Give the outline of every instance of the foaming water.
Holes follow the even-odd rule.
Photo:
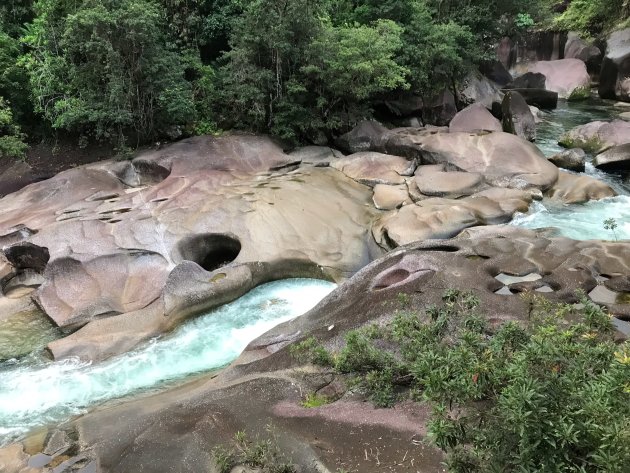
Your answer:
[[[554,227],[559,235],[580,240],[594,239],[613,240],[630,239],[630,181],[628,175],[608,173],[596,169],[590,161],[594,157],[589,155],[586,167],[585,174],[605,182],[613,188],[619,195],[618,197],[589,202],[584,204],[564,205],[547,200],[534,203],[526,214],[518,214],[510,224],[535,229]],[[613,108],[613,103],[593,98],[583,102],[574,102],[560,101],[557,109],[543,113],[543,122],[537,126],[537,139],[535,143],[547,157],[564,150],[557,142],[564,133],[577,126],[597,120],[610,121],[616,118],[622,110]],[[604,220],[613,218],[618,226],[614,231],[604,228]]]
[[[188,322],[169,335],[152,341],[132,352],[95,365],[74,360],[47,362],[43,359],[33,357],[0,363],[0,445],[10,442],[39,426],[59,423],[99,403],[160,386],[164,383],[225,366],[237,357],[250,341],[282,322],[289,320],[308,311],[333,290],[335,285],[325,281],[309,279],[289,279],[260,286],[239,299],[216,310]]]
[[[578,240],[599,239],[603,240],[630,239],[630,196],[619,196],[614,198],[610,198],[578,205],[558,205],[547,202],[543,203],[535,202],[531,207],[529,212],[525,214],[518,214],[510,224],[535,229],[542,228],[555,227],[560,235]],[[612,230],[604,228],[604,220],[613,218],[618,227]]]

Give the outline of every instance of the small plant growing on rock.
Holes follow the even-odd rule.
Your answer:
[[[309,393],[301,404],[304,408],[314,408],[322,406],[330,403],[330,399],[328,397],[321,395],[316,394],[318,393]]]
[[[613,218],[609,218],[603,221],[603,223],[604,229],[608,230],[612,232],[616,242],[617,241],[618,241],[617,235],[615,231],[618,226],[615,219]]]
[[[572,91],[568,98],[568,101],[579,101],[586,100],[590,98],[591,94],[590,88],[585,86],[586,87],[578,87]]]
[[[310,337],[289,347],[289,354],[297,360],[301,362],[309,362],[321,366],[333,366],[333,359],[330,353],[319,343],[315,337]]]
[[[255,442],[249,439],[245,432],[240,431],[235,434],[234,441],[234,446],[231,448],[220,446],[213,449],[213,459],[219,473],[230,473],[234,467],[241,465],[255,468],[262,473],[295,473],[296,469],[292,462],[288,461],[280,451],[275,443],[271,440],[260,440]]]
[[[574,138],[568,133],[558,139],[558,144],[566,148],[570,149],[575,148],[579,148],[583,149],[586,153],[596,153],[601,151],[603,147],[603,144],[601,140],[598,136],[594,136],[588,139],[578,139]]]

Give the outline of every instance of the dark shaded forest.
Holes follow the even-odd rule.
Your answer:
[[[576,0],[570,3],[547,0],[89,0],[5,0],[0,9],[0,156],[23,157],[28,143],[68,140],[82,147],[103,141],[122,151],[156,141],[237,129],[269,133],[292,142],[326,142],[371,115],[380,102],[407,92],[428,101],[446,88],[452,90],[463,77],[494,55],[494,46],[502,36],[518,37],[534,29],[574,29],[586,36],[600,34],[628,16],[628,1]]]

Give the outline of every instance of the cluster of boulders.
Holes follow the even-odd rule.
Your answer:
[[[551,159],[568,164],[562,167],[571,167],[575,165],[569,162],[577,163],[578,155],[584,158],[584,151],[594,154],[593,163],[596,167],[605,171],[622,171],[630,169],[630,121],[616,119],[610,122],[600,121],[591,122],[577,127],[569,131],[559,139],[559,144],[571,149]]]
[[[359,393],[353,392],[334,370],[313,365],[292,355],[291,344],[314,337],[328,350],[339,350],[349,329],[390,322],[399,309],[420,312],[432,304],[441,304],[445,289],[473,290],[480,300],[480,310],[492,328],[509,321],[529,320],[530,303],[517,295],[528,290],[563,303],[576,303],[576,289],[591,293],[601,287],[613,291],[630,288],[629,242],[579,242],[564,238],[550,238],[538,232],[512,227],[483,227],[466,230],[457,239],[419,242],[394,250],[360,270],[306,315],[277,326],[251,343],[237,361],[217,375],[198,379],[189,385],[96,410],[65,425],[58,426],[0,450],[0,463],[6,473],[56,472],[54,464],[76,465],[80,472],[183,471],[219,471],[212,456],[218,446],[230,446],[236,432],[244,432],[253,440],[271,440],[276,448],[303,471],[334,471],[341,466],[367,473],[387,471],[432,473],[441,469],[441,452],[425,440],[430,407],[420,402],[403,401],[389,409],[377,409]],[[303,402],[309,395],[327,399],[326,405],[308,409]],[[630,317],[628,306],[612,303],[609,308]],[[232,472],[255,471],[237,467]]]

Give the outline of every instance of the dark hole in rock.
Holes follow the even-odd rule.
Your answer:
[[[437,246],[433,246],[423,247],[419,248],[420,251],[427,251],[444,252],[448,252],[452,253],[457,252],[461,249],[460,248],[450,245],[435,245]]]
[[[202,234],[188,237],[180,241],[177,248],[182,259],[192,261],[198,264],[207,271],[213,271],[235,260],[238,256],[241,250],[241,244],[239,240],[231,236],[220,234]]]
[[[147,185],[153,185],[163,181],[170,175],[170,170],[152,161],[136,159],[129,163],[125,163],[113,172],[123,183],[131,187],[137,187]]]
[[[28,242],[24,242],[15,244],[3,250],[8,262],[17,269],[22,269],[29,268],[41,272],[44,270],[50,258],[49,250],[45,247],[41,247]]]
[[[32,269],[24,269],[18,271],[14,276],[10,277],[2,282],[2,290],[4,295],[8,297],[19,297],[33,291],[42,284],[43,284],[44,280],[40,273]]]

